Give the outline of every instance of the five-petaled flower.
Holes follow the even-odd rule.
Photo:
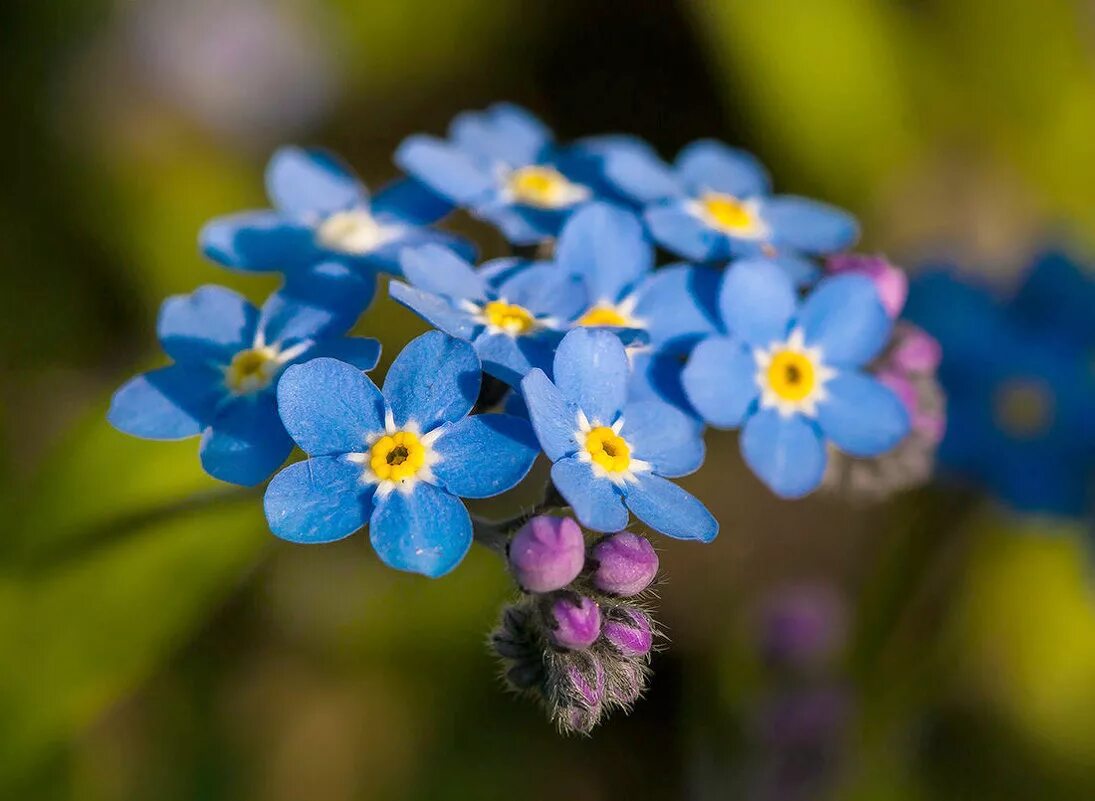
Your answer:
[[[471,345],[434,330],[414,339],[392,363],[381,391],[361,370],[332,359],[317,359],[287,370],[278,387],[278,406],[289,434],[311,458],[288,466],[271,481],[265,496],[265,511],[273,533],[284,539],[304,544],[340,540],[368,525],[372,546],[387,565],[437,578],[459,564],[472,543],[472,522],[461,498],[487,498],[511,489],[525,477],[538,453],[528,421],[502,414],[469,415],[479,391],[481,364]]]
[[[256,485],[270,476],[289,456],[293,445],[278,417],[274,389],[286,366],[318,356],[337,356],[364,370],[375,367],[381,349],[376,339],[344,337],[373,295],[373,282],[338,264],[323,263],[289,277],[285,286],[258,309],[234,292],[219,286],[204,286],[190,295],[171,297],[162,305],[157,330],[163,348],[176,363],[134,378],[116,391],[107,418],[117,429],[141,438],[171,440],[202,434],[200,453],[203,468],[215,478],[242,485]]]
[[[614,145],[610,143],[596,149],[605,182],[644,210],[644,219],[654,239],[669,250],[691,260],[707,262],[739,257],[767,256],[786,270],[796,283],[806,283],[816,278],[817,268],[804,256],[834,253],[850,247],[858,237],[858,224],[850,214],[825,203],[793,196],[772,196],[769,176],[754,156],[712,140],[697,140],[683,149],[672,167],[660,160],[652,150],[627,141]]]
[[[449,246],[472,257],[474,250],[466,241],[427,227],[449,213],[452,206],[411,178],[394,182],[371,198],[366,187],[338,159],[322,151],[288,147],[276,151],[266,169],[266,190],[275,209],[244,212],[215,219],[206,225],[199,236],[204,255],[227,267],[248,271],[288,271],[325,259],[368,270],[398,273],[401,249],[431,243]]]
[[[742,260],[727,270],[720,288],[719,305],[726,334],[705,339],[694,350],[683,372],[683,386],[693,406],[709,424],[724,428],[742,427],[741,447],[746,463],[776,494],[792,499],[816,490],[822,480],[827,458],[826,441],[854,457],[872,457],[890,450],[909,433],[909,420],[903,405],[890,389],[860,370],[885,346],[893,326],[870,279],[856,274],[823,279],[801,304],[788,274],[766,260]]]
[[[535,244],[553,236],[570,213],[593,196],[591,188],[566,174],[549,130],[527,111],[511,104],[498,103],[481,112],[467,112],[457,116],[450,125],[448,140],[421,134],[407,138],[396,151],[395,161],[402,169],[452,203],[470,209],[476,216],[495,224],[513,244]]]
[[[653,528],[675,538],[709,541],[717,535],[718,524],[705,507],[691,495],[666,479],[693,473],[703,462],[704,446],[696,425],[687,415],[669,404],[654,400],[627,402],[629,366],[623,343],[609,331],[578,328],[567,334],[558,347],[553,364],[554,382],[542,370],[534,369],[523,379],[521,387],[539,442],[552,463],[551,479],[583,525],[597,531],[612,532],[625,528],[629,519],[628,509]]]

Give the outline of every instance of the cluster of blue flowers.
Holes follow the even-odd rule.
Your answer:
[[[479,530],[461,499],[496,496],[520,484],[541,452],[550,462],[551,483],[540,508],[565,507],[591,532],[618,533],[635,517],[649,528],[678,539],[712,541],[719,524],[701,502],[674,482],[704,464],[704,428],[741,429],[740,447],[748,467],[778,496],[795,499],[818,489],[833,458],[880,458],[908,436],[916,410],[879,373],[879,360],[893,342],[894,320],[883,285],[869,269],[835,269],[830,259],[856,243],[858,226],[849,213],[816,201],[772,194],[768,175],[754,157],[714,141],[695,141],[667,165],[640,139],[618,136],[596,137],[561,146],[542,123],[518,107],[503,104],[455,118],[446,138],[412,135],[395,152],[406,176],[373,196],[339,160],[318,151],[287,148],[275,153],[266,173],[271,208],[215,219],[200,234],[205,256],[235,271],[280,273],[284,283],[259,310],[226,289],[210,286],[163,304],[159,340],[175,364],[134,378],[116,393],[108,418],[122,431],[157,440],[201,435],[201,463],[212,476],[245,486],[265,482],[265,510],[273,533],[295,543],[331,542],[366,528],[379,558],[395,568],[438,577],[459,564]],[[373,298],[380,273],[392,276],[388,294],[437,329],[415,339],[395,359],[380,388],[367,373],[378,364],[379,342],[347,335]],[[431,226],[458,207],[497,227],[522,255],[477,263],[474,246]],[[296,444],[308,457],[279,471]]]

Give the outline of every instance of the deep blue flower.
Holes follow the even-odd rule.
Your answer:
[[[603,179],[637,206],[643,208],[645,221],[655,241],[686,259],[704,262],[765,255],[780,263],[797,283],[807,283],[817,276],[817,267],[803,256],[829,254],[849,248],[858,238],[858,224],[850,214],[827,204],[795,196],[772,196],[769,177],[761,164],[752,155],[712,140],[697,140],[683,149],[672,167],[662,162],[653,150],[639,141],[626,138],[621,141],[594,139],[591,151],[600,159]]]
[[[570,213],[594,196],[592,189],[567,173],[549,129],[527,111],[511,104],[498,103],[481,112],[466,112],[457,116],[450,125],[447,140],[427,135],[414,135],[403,141],[395,155],[395,161],[403,170],[447,200],[496,225],[511,243],[518,244],[535,244],[553,236]]]
[[[627,401],[629,363],[620,339],[606,330],[579,329],[569,332],[560,344],[554,359],[554,380],[536,368],[522,380],[522,390],[539,442],[552,463],[552,481],[585,527],[610,533],[624,529],[629,521],[629,510],[653,528],[675,538],[711,541],[719,531],[717,522],[699,500],[666,479],[693,473],[704,461],[704,445],[693,421],[677,408],[659,401]]]
[[[855,457],[872,457],[888,451],[909,433],[909,420],[903,404],[893,392],[860,369],[882,350],[893,326],[870,279],[855,274],[823,279],[801,304],[787,274],[768,261],[742,260],[726,271],[719,293],[719,305],[726,334],[708,338],[695,347],[682,375],[687,398],[709,424],[722,428],[742,428],[741,447],[746,463],[778,495],[789,498],[803,496],[820,486],[827,460],[826,442]]]
[[[319,543],[340,540],[369,525],[371,544],[383,561],[393,567],[437,577],[455,568],[470,547],[473,533],[469,514],[459,498],[487,498],[511,489],[527,474],[538,453],[528,421],[501,414],[468,415],[478,395],[482,368],[472,346],[434,330],[414,339],[393,362],[381,391],[361,370],[332,359],[318,359],[288,370],[278,386],[278,405],[288,433],[311,458],[287,467],[272,480],[265,495],[265,510],[272,531],[281,538],[298,543]]]
[[[227,267],[248,271],[289,271],[324,259],[371,270],[398,273],[402,248],[431,243],[448,246],[474,258],[474,248],[464,240],[426,227],[452,211],[448,204],[414,180],[406,179],[393,183],[371,198],[367,189],[347,167],[330,154],[288,146],[277,151],[266,168],[266,190],[274,209],[250,211],[214,219],[203,228],[199,240],[205,256]]]
[[[948,397],[948,427],[938,456],[946,474],[989,488],[995,497],[1019,511],[1074,516],[1091,511],[1095,486],[1095,372],[1090,367],[1095,328],[1092,318],[1095,283],[1064,257],[1056,253],[1039,259],[1014,298],[1008,302],[986,287],[957,279],[945,270],[930,270],[913,283],[906,311],[909,317],[939,339],[944,353],[939,375]]]
[[[250,486],[267,479],[287,458],[293,446],[278,416],[274,389],[283,370],[291,364],[320,356],[335,356],[363,370],[375,367],[381,349],[377,340],[344,336],[372,297],[374,282],[339,264],[322,263],[288,277],[286,285],[258,310],[238,294],[220,286],[205,286],[188,295],[171,297],[161,306],[157,333],[165,351],[176,363],[136,377],[120,388],[113,398],[107,419],[119,430],[142,438],[168,440],[201,435],[200,457],[204,470],[220,480]]]

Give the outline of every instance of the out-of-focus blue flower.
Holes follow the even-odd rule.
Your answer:
[[[344,539],[368,524],[371,543],[381,559],[392,567],[436,577],[447,573],[459,563],[472,543],[472,523],[461,498],[487,498],[511,489],[524,478],[539,452],[528,421],[501,414],[468,415],[479,393],[481,366],[472,346],[434,330],[412,340],[391,365],[382,390],[357,368],[333,359],[317,359],[286,371],[278,387],[278,406],[289,435],[311,458],[287,467],[272,479],[265,496],[265,511],[273,533],[282,538],[297,543],[321,543]]]
[[[608,533],[625,529],[629,519],[628,509],[653,528],[675,538],[709,541],[718,533],[718,523],[698,500],[666,479],[693,473],[704,461],[704,445],[693,421],[677,408],[659,401],[627,401],[629,366],[623,343],[614,334],[603,330],[576,329],[567,334],[558,347],[553,364],[554,382],[541,370],[533,369],[520,384],[540,444],[552,462],[551,479],[584,527]]]
[[[827,204],[795,196],[772,196],[769,176],[753,155],[712,140],[697,140],[683,149],[672,167],[664,163],[649,146],[626,137],[620,141],[593,139],[592,159],[600,158],[602,178],[618,193],[643,209],[645,221],[655,241],[682,257],[701,262],[720,261],[735,257],[769,256],[783,267],[797,283],[807,283],[817,277],[817,267],[803,256],[829,254],[849,248],[858,238],[858,224],[850,214]]]
[[[285,286],[258,309],[237,294],[220,286],[205,286],[188,295],[171,297],[162,305],[157,330],[162,346],[175,363],[136,377],[117,390],[107,418],[119,430],[142,438],[168,440],[201,435],[200,455],[203,468],[212,476],[234,484],[255,485],[269,477],[287,458],[293,446],[278,416],[274,387],[286,366],[320,356],[334,356],[354,364],[359,371],[375,367],[381,350],[377,340],[344,336],[371,299],[375,283],[339,264],[323,263],[289,277]]]
[[[371,198],[366,187],[338,159],[322,151],[288,147],[277,150],[266,169],[266,189],[274,209],[245,212],[215,219],[204,227],[199,238],[203,254],[226,267],[247,271],[290,271],[322,260],[339,262],[356,268],[399,274],[399,254],[406,248],[432,243],[451,247],[473,259],[475,249],[462,239],[425,227],[447,214],[452,208],[414,180],[405,179],[393,183]]]
[[[554,236],[568,215],[594,196],[591,187],[577,181],[560,160],[550,130],[527,111],[511,104],[498,103],[483,111],[461,113],[450,124],[447,140],[427,135],[413,135],[402,143],[394,156],[400,168],[455,205],[468,208],[475,215],[497,226],[509,241],[519,245],[534,244]]]
[[[442,331],[473,344],[486,372],[515,387],[533,367],[549,370],[555,347],[563,336],[568,321],[574,318],[585,305],[585,295],[580,280],[548,264],[533,264],[523,269],[516,259],[498,259],[477,270],[447,249],[434,246],[405,251],[402,261],[404,274],[411,285],[393,280],[389,288],[391,297],[405,305]]]
[[[893,327],[871,280],[855,274],[823,279],[801,305],[789,276],[768,261],[742,260],[726,271],[719,293],[719,305],[726,334],[707,338],[695,348],[683,372],[683,385],[691,403],[708,423],[721,428],[742,427],[741,447],[746,463],[777,495],[789,498],[800,497],[819,487],[827,462],[826,441],[855,457],[873,457],[892,449],[909,432],[909,419],[903,405],[892,391],[860,369],[882,350]]]
[[[986,287],[958,279],[946,270],[931,270],[912,284],[907,315],[941,342],[943,355],[939,376],[948,397],[948,425],[938,456],[945,473],[987,487],[998,499],[1020,511],[1075,516],[1091,510],[1095,485],[1095,370],[1091,369],[1095,332],[1092,316],[1095,282],[1064,257],[1054,253],[1040,258],[1013,299],[1007,302]]]

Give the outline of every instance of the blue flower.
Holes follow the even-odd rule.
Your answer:
[[[565,326],[584,306],[584,294],[579,280],[547,264],[534,264],[523,269],[516,259],[501,259],[487,263],[478,271],[450,251],[433,245],[404,252],[403,273],[412,285],[394,281],[389,286],[390,296],[415,312],[440,330],[473,344],[486,372],[515,387],[533,367],[548,369],[556,347],[565,332]]]
[[[433,243],[449,246],[473,258],[475,250],[465,240],[425,227],[446,215],[452,208],[414,180],[404,180],[391,184],[371,199],[366,187],[337,159],[321,151],[287,147],[276,151],[266,170],[267,193],[275,209],[245,212],[215,219],[205,226],[200,235],[201,248],[207,257],[227,267],[248,271],[288,271],[323,260],[371,270],[398,273],[398,257],[404,247]]]
[[[290,276],[282,290],[269,297],[261,310],[225,287],[205,286],[188,295],[169,298],[161,308],[157,332],[164,350],[176,363],[136,377],[120,388],[114,395],[107,419],[119,430],[145,439],[181,439],[201,434],[200,458],[205,471],[220,480],[243,485],[255,485],[267,479],[287,458],[293,446],[278,416],[274,389],[283,370],[291,364],[319,356],[334,356],[355,364],[358,369],[372,369],[378,360],[380,348],[376,339],[344,337],[372,296],[374,283],[339,264],[323,263]]]
[[[577,329],[565,335],[554,358],[554,382],[542,370],[534,369],[524,379],[521,386],[539,442],[552,463],[551,478],[582,524],[595,531],[612,532],[626,528],[630,511],[653,528],[675,538],[709,541],[717,535],[718,524],[701,502],[665,478],[684,476],[698,469],[704,458],[704,445],[693,421],[680,410],[659,401],[627,401],[629,364],[623,344],[613,333],[601,330]]]
[[[556,234],[561,224],[572,211],[592,197],[592,189],[565,174],[549,130],[527,111],[514,105],[499,103],[481,112],[467,112],[457,116],[450,125],[447,140],[427,135],[414,135],[403,141],[395,155],[395,161],[403,170],[447,200],[496,225],[511,243],[522,245],[538,243]]]
[[[320,543],[344,539],[368,524],[371,543],[382,560],[392,567],[438,577],[456,567],[472,543],[472,523],[461,498],[487,498],[511,489],[525,477],[538,453],[529,422],[503,414],[468,415],[478,394],[482,371],[473,347],[439,332],[429,332],[412,341],[393,362],[381,390],[357,368],[332,359],[318,359],[288,370],[278,386],[278,405],[288,433],[311,458],[287,467],[272,480],[265,495],[265,511],[272,530],[280,538],[299,543]]]
[[[802,256],[835,253],[856,243],[859,228],[852,215],[826,204],[794,196],[772,196],[769,178],[762,165],[752,155],[712,140],[697,140],[683,149],[672,168],[660,160],[652,149],[634,141],[594,140],[594,153],[600,158],[602,176],[618,193],[644,209],[645,222],[655,240],[674,253],[691,260],[705,262],[764,255],[780,263],[798,284],[810,282],[817,276],[817,267]]]
[[[939,339],[944,352],[939,377],[948,397],[948,426],[938,456],[945,474],[986,487],[997,499],[1020,511],[1077,517],[1092,510],[1095,481],[1095,372],[1090,368],[1095,329],[1091,315],[1095,284],[1059,253],[1040,258],[1011,302],[1005,302],[988,288],[960,280],[943,270],[930,270],[913,283],[906,311],[909,317]]]
[[[860,369],[878,354],[888,340],[893,326],[870,279],[855,274],[823,279],[801,305],[789,276],[768,261],[742,260],[726,271],[719,293],[719,306],[727,334],[708,338],[695,347],[682,375],[687,398],[709,424],[722,428],[742,427],[741,449],[747,465],[778,495],[788,498],[800,497],[819,487],[827,462],[826,441],[854,457],[872,457],[890,450],[908,434],[910,424],[904,406],[893,392]]]

